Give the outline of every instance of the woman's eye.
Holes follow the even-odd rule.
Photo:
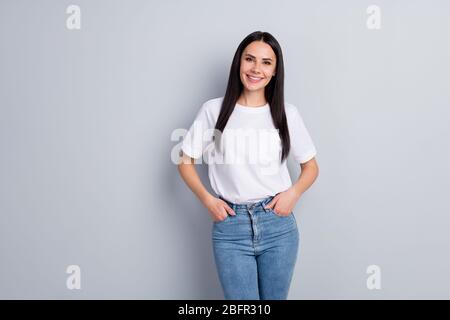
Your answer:
[[[249,57],[246,57],[245,60],[251,62],[249,61],[253,61],[253,59]],[[271,65],[271,63],[272,62],[268,61],[263,62],[267,65]]]

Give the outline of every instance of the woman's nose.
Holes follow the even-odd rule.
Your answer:
[[[251,70],[254,75],[258,76],[262,73],[259,71],[259,67],[257,66],[253,66]]]

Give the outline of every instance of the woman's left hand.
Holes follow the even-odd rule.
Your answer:
[[[265,207],[266,208],[271,209],[277,214],[281,216],[286,216],[290,214],[294,209],[295,205],[299,198],[299,196],[294,189],[290,188],[286,190],[277,194]]]

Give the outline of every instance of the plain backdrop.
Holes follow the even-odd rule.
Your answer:
[[[22,1],[2,0],[0,10],[0,299],[223,299],[213,259],[211,239],[212,220],[200,202],[183,182],[170,156],[182,140],[171,140],[174,130],[190,126],[199,108],[206,100],[224,95],[232,58],[241,39],[255,30],[271,32],[282,45],[285,65],[285,100],[298,108],[316,146],[320,176],[299,201],[294,209],[300,233],[300,251],[288,299],[407,299],[450,298],[450,219],[449,120],[450,113],[449,58],[450,2],[442,0],[314,1],[204,1],[105,1]],[[81,8],[81,29],[72,31],[66,27],[67,7],[74,4]],[[66,283],[70,264],[81,267],[81,289],[68,290]],[[371,264],[381,268],[381,289],[369,290],[366,284]],[[377,5],[381,11],[381,29],[368,29],[368,6]],[[210,189],[206,163],[197,167],[205,185]],[[293,180],[301,171],[289,158],[289,168]]]

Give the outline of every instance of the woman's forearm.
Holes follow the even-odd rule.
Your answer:
[[[318,168],[317,164],[315,160],[312,160],[312,161],[303,167],[302,167],[300,176],[299,177],[296,182],[292,185],[292,186],[299,199],[303,193],[313,184],[316,179],[318,175]]]
[[[198,174],[194,164],[193,159],[183,154],[182,162],[178,165],[178,169],[182,178],[187,185],[190,189],[198,198],[203,204],[212,196],[207,190],[204,186]]]

